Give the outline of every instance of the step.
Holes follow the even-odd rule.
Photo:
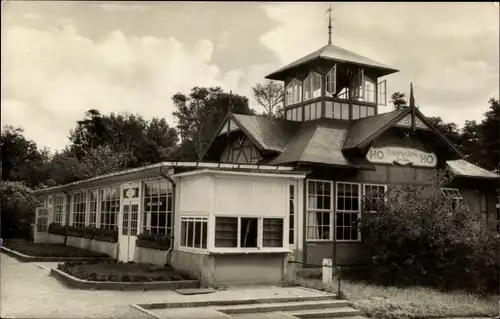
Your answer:
[[[331,300],[321,300],[305,301],[293,302],[267,303],[248,305],[237,305],[217,307],[216,309],[221,312],[228,314],[242,314],[247,313],[270,312],[280,312],[301,310],[308,309],[317,309],[346,307],[350,306],[348,302],[343,300],[329,299]]]
[[[293,297],[281,297],[256,299],[236,299],[218,300],[175,302],[151,303],[137,304],[144,309],[154,309],[177,308],[208,307],[230,306],[239,305],[253,305],[273,303],[303,302],[313,301],[316,302],[328,300],[327,301],[337,300],[334,295],[319,295],[315,296]]]
[[[339,307],[341,308],[318,309],[307,310],[291,311],[287,311],[287,313],[299,318],[305,319],[326,318],[350,317],[355,316],[361,315],[360,311],[350,307]]]

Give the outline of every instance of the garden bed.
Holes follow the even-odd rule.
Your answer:
[[[144,289],[168,289],[195,288],[199,287],[199,282],[191,277],[168,267],[161,267],[149,264],[133,263],[126,263],[107,261],[95,261],[93,262],[68,262],[58,265],[57,269],[52,269],[51,274],[60,280],[73,287],[84,289],[117,289],[121,290]]]
[[[61,244],[36,243],[24,241],[9,241],[4,243],[2,250],[6,253],[24,262],[35,261],[68,261],[72,260],[85,261],[97,259],[109,259],[110,257],[106,254],[69,246],[65,246]]]
[[[403,318],[420,319],[424,318],[479,317],[492,317],[498,314],[498,296],[481,297],[470,293],[460,292],[442,292],[432,289],[421,287],[400,288],[379,286],[361,282],[341,280],[341,298],[350,301],[352,306],[363,312],[364,316],[376,318]],[[336,292],[336,281],[330,286],[323,285],[321,279],[299,278],[296,283],[301,286],[325,291]]]

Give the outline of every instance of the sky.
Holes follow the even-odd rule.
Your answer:
[[[105,114],[112,112],[138,113],[146,118],[163,117],[174,126],[172,97],[176,92],[188,93],[194,86],[217,86],[249,98],[251,106],[261,110],[252,96],[252,85],[265,82],[264,76],[328,43],[327,3],[238,2],[136,2],[2,1],[1,22],[1,124],[24,128],[26,137],[34,140],[39,146],[59,150],[69,143],[68,135],[87,110],[94,108]],[[491,97],[499,97],[499,3],[488,2],[422,3],[333,2],[332,7],[333,26],[332,43],[395,68],[401,71],[386,77],[388,93],[409,91],[410,81],[414,86],[416,104],[426,116],[438,116],[461,125],[467,120],[481,120]],[[388,107],[380,107],[379,112],[391,111]]]

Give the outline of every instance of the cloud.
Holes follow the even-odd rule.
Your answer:
[[[2,122],[23,127],[27,136],[36,140],[39,144],[59,148],[67,144],[66,136],[88,109],[95,108],[103,113],[116,112],[137,112],[149,119],[154,116],[164,117],[173,125],[171,97],[178,92],[188,93],[193,86],[220,86],[227,90],[232,89],[234,93],[250,95],[250,87],[243,88],[238,85],[245,76],[248,83],[263,79],[248,79],[248,73],[239,68],[224,73],[210,61],[214,52],[214,42],[201,38],[191,50],[173,37],[164,38],[128,36],[117,30],[112,32],[99,41],[95,41],[82,35],[75,27],[67,25],[40,30],[16,26],[3,29],[2,62]],[[254,72],[249,76],[261,75]],[[256,68],[251,66],[248,70]]]

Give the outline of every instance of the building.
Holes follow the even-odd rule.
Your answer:
[[[499,177],[464,160],[462,155],[416,107],[412,88],[409,108],[379,114],[378,106],[387,102],[385,77],[398,70],[333,45],[330,40],[326,46],[270,74],[266,78],[284,82],[286,94],[284,104],[284,120],[229,113],[198,163],[168,162],[106,175],[83,181],[36,191],[43,204],[39,211],[39,241],[62,241],[64,236],[45,233],[45,225],[53,223],[81,228],[91,226],[111,230],[100,237],[68,236],[68,244],[107,252],[118,259],[170,264],[200,277],[204,283],[225,282],[280,282],[287,274],[287,260],[292,258],[310,263],[319,263],[323,257],[333,257],[338,265],[357,265],[363,254],[363,236],[355,223],[368,215],[376,215],[376,206],[365,212],[360,201],[365,194],[384,194],[388,184],[407,183],[425,184],[436,169],[448,169],[455,175],[452,184],[442,190],[444,195],[465,203],[490,223],[497,223],[495,188]],[[166,246],[145,245],[141,233],[173,236],[173,240]],[[116,236],[113,240],[103,240],[114,231]]]

